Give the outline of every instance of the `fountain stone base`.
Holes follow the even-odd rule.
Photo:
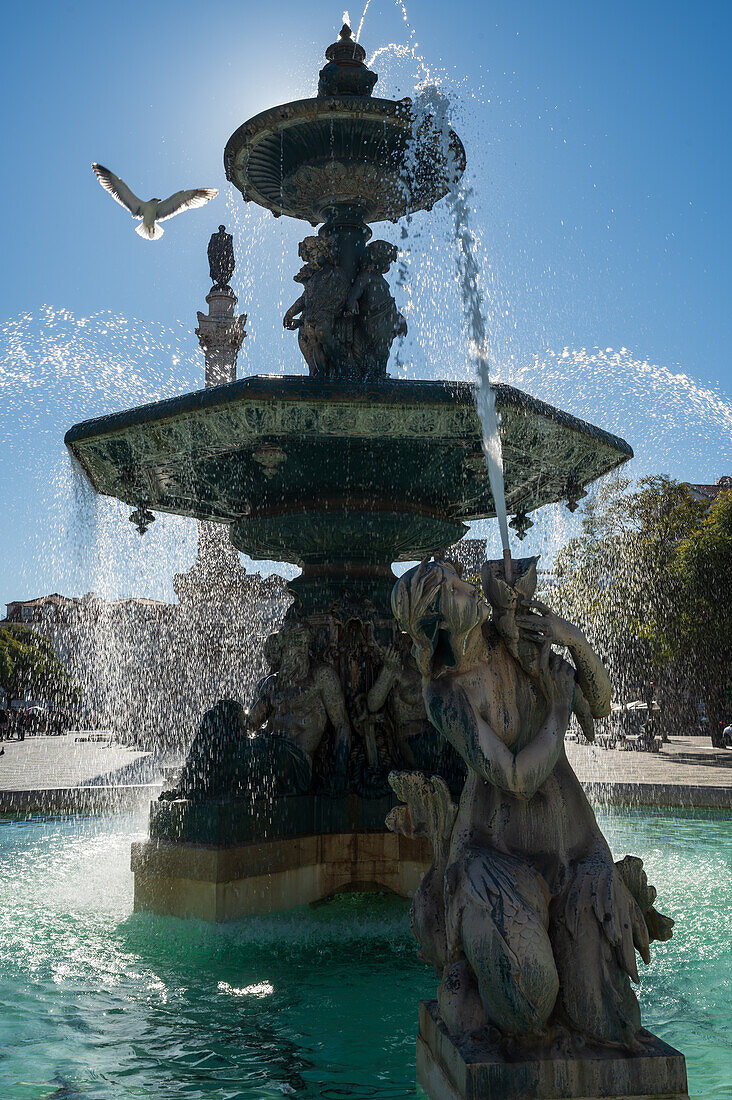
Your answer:
[[[515,1097],[531,1097],[535,1100],[688,1100],[687,1081],[684,1055],[647,1031],[639,1032],[644,1049],[638,1053],[590,1043],[583,1044],[581,1055],[559,1054],[546,1048],[523,1052],[503,1050],[494,1040],[481,1043],[468,1040],[456,1041],[448,1033],[439,1013],[437,1001],[422,1001],[420,1007],[417,1046],[417,1080],[431,1100],[508,1100]]]
[[[333,797],[313,795],[286,796],[273,800],[197,802],[182,799],[151,804],[150,839],[133,845],[131,866],[135,877],[135,910],[219,922],[235,920],[245,916],[273,912],[326,899],[340,892],[375,890],[411,898],[431,860],[427,839],[411,840],[386,831],[383,822],[393,799],[363,799],[353,793]]]

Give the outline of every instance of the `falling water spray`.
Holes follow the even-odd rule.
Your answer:
[[[460,173],[453,170],[454,158],[447,116],[450,104],[447,96],[434,85],[426,85],[414,100],[414,134],[428,127],[440,143],[445,160],[450,187],[447,198],[453,213],[456,248],[456,263],[465,319],[470,339],[470,350],[475,363],[475,402],[482,429],[482,445],[500,532],[506,581],[512,584],[512,566],[509,540],[502,450],[494,391],[490,381],[487,334],[483,298],[480,288],[480,273],[476,255],[475,238],[470,226],[470,199],[473,191],[460,183]]]

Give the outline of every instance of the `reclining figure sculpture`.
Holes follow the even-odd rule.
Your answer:
[[[487,602],[448,562],[425,562],[405,574],[395,586],[392,603],[398,625],[412,637],[429,719],[466,762],[468,775],[458,806],[441,778],[418,772],[393,773],[389,781],[403,804],[391,811],[387,823],[394,832],[432,838],[434,861],[413,899],[413,929],[424,959],[438,970],[438,1010],[449,1033],[457,1039],[478,1032],[499,1042],[558,1041],[565,1045],[588,1040],[632,1050],[642,1049],[640,1010],[629,979],[638,980],[635,951],[648,963],[650,939],[669,939],[673,922],[656,912],[641,861],[631,856],[616,864],[589,803],[564,753],[564,736],[573,709],[586,733],[592,737],[592,720],[610,712],[610,684],[605,669],[580,630],[534,600],[537,558],[514,561],[515,582],[506,584],[503,562],[487,562],[482,573]],[[571,662],[558,654],[551,646],[567,647]]]
[[[334,748],[327,781],[332,793],[345,788],[351,736],[351,730],[338,677],[330,666],[310,659],[311,634],[305,625],[295,623],[268,638],[264,648],[272,671],[259,683],[251,709],[247,710],[236,700],[222,699],[204,715],[175,786],[162,792],[161,801],[230,799],[243,794],[272,796],[303,793],[312,790],[314,760],[329,727],[335,731]]]

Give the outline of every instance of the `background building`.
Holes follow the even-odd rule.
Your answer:
[[[10,602],[4,622],[23,624],[47,636],[70,675],[79,683],[83,693],[83,707],[93,713],[95,723],[145,744],[180,744],[190,739],[203,711],[223,696],[246,702],[263,671],[262,637],[278,626],[291,600],[282,577],[246,573],[234,551],[237,570],[221,575],[217,569],[207,574],[198,556],[190,573],[175,576],[174,584],[180,603],[172,604],[141,598],[108,601],[92,593],[77,598],[54,594],[31,600]]]

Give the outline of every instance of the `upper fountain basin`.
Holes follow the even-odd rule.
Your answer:
[[[442,135],[430,125],[430,118],[418,119],[411,100],[397,101],[350,95],[299,100],[266,110],[239,127],[225,146],[224,163],[227,179],[240,190],[246,201],[253,201],[279,215],[284,214],[317,225],[326,220],[328,209],[350,205],[360,209],[366,222],[394,221],[415,210],[431,208],[465,172],[465,151],[458,136],[450,130],[448,155]]]
[[[70,429],[65,440],[98,492],[160,511],[231,524],[235,544],[253,557],[302,563],[335,553],[339,530],[355,543],[337,550],[361,559],[413,560],[460,538],[466,522],[496,515],[482,451],[482,435],[470,383],[390,380],[373,385],[315,380],[304,376],[269,375],[252,377],[85,422]],[[627,442],[508,386],[498,384],[495,388],[504,458],[507,506],[511,513],[528,512],[550,502],[577,498],[585,486],[633,456]]]

